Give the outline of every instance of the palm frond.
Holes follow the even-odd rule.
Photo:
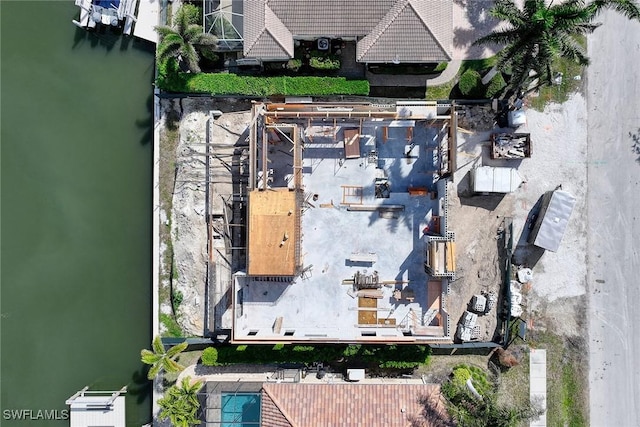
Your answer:
[[[146,364],[152,365],[156,363],[160,360],[161,356],[148,350],[144,349],[142,350],[141,351],[141,361]]]
[[[560,42],[560,46],[561,56],[574,62],[580,65],[585,66],[589,65],[590,61],[583,49],[583,48],[576,43],[575,40],[570,37],[566,37],[559,40]]]
[[[189,44],[186,44],[183,49],[181,53],[182,53],[182,58],[191,72],[196,73],[201,72],[198,64],[199,60],[199,56],[195,49],[193,45]]]
[[[164,357],[162,361],[162,368],[164,369],[168,372],[179,372],[185,369],[186,368],[174,360],[169,358]]]
[[[474,41],[473,45],[492,44],[507,45],[519,41],[522,37],[522,32],[517,29],[506,29],[502,30],[497,30],[493,32]]]
[[[182,352],[188,347],[188,343],[184,341],[170,348],[166,353],[167,357],[174,359],[178,354]]]
[[[497,0],[494,7],[490,10],[490,14],[494,17],[500,20],[506,21],[510,23],[515,26],[521,24],[525,22],[524,16],[522,10],[519,9],[512,0]]]
[[[217,44],[218,40],[214,35],[205,33],[200,33],[191,39],[191,42],[195,45],[210,46],[214,46]]]
[[[189,25],[184,29],[183,36],[186,40],[192,41],[195,38],[202,34],[204,34],[203,29],[200,25],[192,24]]]
[[[152,380],[156,378],[162,367],[159,363],[151,366],[148,372],[147,376],[149,380]]]
[[[177,57],[182,49],[184,42],[178,35],[169,35],[159,44],[156,53],[157,56],[160,61],[164,61],[171,57]]]
[[[604,9],[612,9],[626,17],[632,19],[640,20],[640,6],[632,0],[595,0],[592,4],[594,8],[594,15],[598,14]]]
[[[170,34],[174,34],[176,30],[168,26],[163,26],[158,26],[154,27],[154,29],[158,34],[161,40],[165,37]]]
[[[164,345],[162,343],[161,337],[159,336],[155,336],[152,342],[152,348],[155,353],[160,355],[165,353]]]

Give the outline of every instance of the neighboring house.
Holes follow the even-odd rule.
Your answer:
[[[368,384],[339,382],[327,383],[293,383],[284,381],[279,383],[208,382],[201,394],[204,419],[203,425],[210,426],[231,425],[241,427],[336,427],[400,427],[419,426],[424,427],[450,425],[450,419],[441,396],[440,385],[435,384],[397,383],[382,383]]]
[[[428,427],[442,424],[442,420],[449,420],[441,398],[439,385],[411,384],[335,384],[263,383],[261,409],[263,426],[294,427],[327,427],[332,426],[355,427],[365,426],[370,427],[402,427],[414,425]],[[429,402],[432,410],[426,410],[422,402]]]
[[[298,40],[313,40],[321,38],[356,41],[356,61],[363,63],[430,63],[450,60],[453,42],[453,2],[448,0],[248,0],[243,3],[243,21],[244,57],[267,61],[285,61],[294,57],[294,48]]]

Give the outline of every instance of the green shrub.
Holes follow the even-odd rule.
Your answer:
[[[296,72],[300,69],[302,65],[302,61],[299,59],[290,59],[286,64],[286,68],[291,71]]]
[[[348,80],[342,77],[290,77],[286,76],[280,77],[263,77],[243,76],[227,73],[201,73],[197,74],[183,73],[172,73],[172,69],[166,66],[159,69],[159,77],[156,84],[162,89],[173,92],[209,93],[213,95],[234,95],[257,96],[288,95],[298,96],[321,95],[369,95],[369,82],[365,80]]]
[[[258,345],[222,346],[217,348],[218,352],[217,364],[221,365],[239,363],[301,363],[343,361],[349,362],[354,361],[373,364],[382,368],[409,369],[414,368],[428,360],[430,353],[430,348],[425,346],[404,345],[400,346],[376,345],[319,345],[315,346],[305,345],[288,345],[276,344],[274,345]]]
[[[173,337],[182,337],[183,333],[181,328],[174,318],[174,317],[168,314],[164,313],[160,313],[160,321],[167,331],[162,336]]]
[[[461,75],[459,80],[458,87],[461,93],[465,97],[474,98],[478,98],[483,96],[484,92],[481,81],[481,77],[479,73],[475,70],[469,69]]]
[[[381,368],[405,369],[412,369],[417,368],[420,364],[417,362],[395,361],[386,361],[380,363],[379,366]]]
[[[487,86],[485,94],[485,98],[492,98],[500,93],[506,85],[506,81],[502,75],[499,71],[490,81]]]
[[[172,292],[172,302],[174,309],[177,309],[183,301],[184,297],[182,292],[180,290],[176,290]]]
[[[183,3],[178,13],[182,13],[186,15],[188,20],[189,24],[202,25],[202,9],[192,4],[187,3]]]
[[[474,366],[462,365],[457,365],[452,372],[451,378],[442,385],[442,393],[449,401],[456,402],[469,396],[469,392],[466,383],[467,379],[471,379],[473,386],[480,395],[484,396],[491,391],[492,387],[488,379],[486,372],[479,368]]]
[[[312,52],[309,64],[312,68],[322,70],[337,70],[340,68],[341,64],[340,60],[337,56],[329,54],[322,54],[318,52]]]
[[[216,366],[217,364],[218,356],[218,352],[216,348],[212,347],[207,347],[203,352],[201,357],[202,363],[203,365],[208,366]]]
[[[357,355],[361,348],[361,345],[348,345],[345,349],[343,353],[344,357],[351,357]]]
[[[436,72],[443,72],[448,66],[448,62],[440,62],[434,69],[433,71]]]

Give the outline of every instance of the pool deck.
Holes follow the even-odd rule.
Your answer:
[[[181,382],[183,378],[190,377],[194,380],[203,380],[204,382],[255,383],[278,382],[274,379],[278,368],[277,365],[241,365],[210,367],[204,367],[201,365],[190,365],[183,370],[178,376],[177,383]],[[423,378],[380,378],[365,378],[357,382],[363,384],[424,384]],[[301,377],[300,383],[311,384],[321,384],[341,382],[345,382],[341,374],[333,373],[327,373],[322,379],[318,379],[315,374],[310,373],[304,377]]]

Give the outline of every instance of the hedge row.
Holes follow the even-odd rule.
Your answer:
[[[302,96],[351,95],[369,95],[369,83],[365,80],[350,80],[340,77],[263,77],[243,76],[227,73],[206,73],[192,74],[167,72],[158,78],[157,84],[161,89],[173,92],[208,93],[214,95],[234,95],[257,96],[287,95]]]
[[[426,346],[414,345],[329,345],[309,346],[277,344],[273,346],[265,345],[243,345],[218,347],[217,356],[215,363],[222,365],[241,363],[302,363],[342,361],[346,362],[353,361],[369,363],[375,363],[381,368],[414,368],[421,364],[427,363],[430,353],[430,348]]]

